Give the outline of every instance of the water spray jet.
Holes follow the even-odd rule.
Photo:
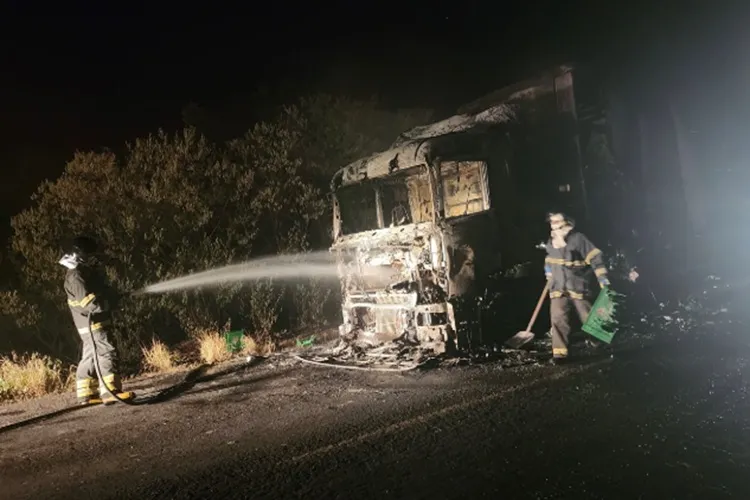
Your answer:
[[[273,256],[256,259],[246,262],[203,271],[149,285],[135,292],[133,295],[161,293],[199,288],[205,288],[232,283],[257,281],[265,279],[271,279],[281,281],[291,281],[311,278],[334,281],[338,280],[338,264],[334,255],[326,251]],[[371,276],[378,275],[386,271],[378,267],[362,266],[361,271],[364,276]]]

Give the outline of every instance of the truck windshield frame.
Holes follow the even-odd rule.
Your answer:
[[[422,165],[393,174],[341,187],[334,193],[337,203],[339,223],[339,236],[354,234],[386,228],[433,221],[435,204],[427,167]]]

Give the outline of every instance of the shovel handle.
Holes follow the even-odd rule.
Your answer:
[[[526,331],[531,331],[531,329],[536,320],[537,317],[549,289],[550,285],[550,281],[548,279],[542,292],[535,309],[533,313],[530,321],[527,327]]]

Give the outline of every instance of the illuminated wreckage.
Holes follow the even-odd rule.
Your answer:
[[[507,121],[513,115],[510,106],[498,105],[475,115],[460,116],[410,131],[390,150],[356,162],[339,171],[333,180],[334,202],[334,243],[331,250],[337,254],[342,288],[342,322],[339,333],[344,340],[376,345],[400,339],[441,354],[448,346],[457,344],[455,311],[450,298],[463,294],[474,277],[472,246],[463,245],[446,219],[468,217],[489,210],[489,190],[486,161],[471,159],[440,160],[436,155],[460,152],[461,146],[469,146],[468,155],[477,145],[452,135]]]
[[[397,342],[439,354],[462,346],[454,299],[479,293],[486,275],[529,259],[528,250],[535,253],[540,234],[527,232],[528,227],[544,229],[530,199],[537,198],[542,178],[569,208],[581,199],[583,190],[578,157],[568,158],[564,155],[574,152],[575,105],[573,101],[571,68],[559,67],[540,78],[517,84],[465,106],[459,115],[403,133],[389,150],[361,159],[339,170],[332,180],[333,204],[333,242],[331,250],[337,258],[342,296],[339,353],[355,348],[370,350]],[[551,159],[560,167],[554,172],[548,172]]]

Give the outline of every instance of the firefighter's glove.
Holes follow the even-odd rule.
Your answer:
[[[628,278],[631,282],[635,283],[636,281],[639,277],[640,276],[635,267],[631,269],[629,273]]]
[[[610,282],[606,276],[603,276],[598,279],[599,284],[602,289],[606,288],[610,286]]]

